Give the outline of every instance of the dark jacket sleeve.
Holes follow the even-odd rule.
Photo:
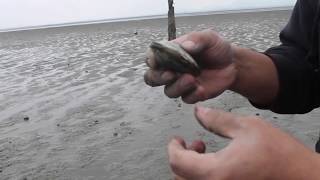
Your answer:
[[[275,101],[271,105],[263,107],[256,105],[255,106],[259,108],[268,109],[278,113],[289,114],[305,113],[319,107],[319,97],[320,93],[319,84],[319,75],[314,70],[311,64],[307,59],[309,51],[312,45],[311,41],[312,37],[312,30],[316,14],[317,0],[298,0],[295,6],[289,22],[280,34],[281,45],[269,49],[264,53],[271,58],[277,69],[280,85],[279,93]]]

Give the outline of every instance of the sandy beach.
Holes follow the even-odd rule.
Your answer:
[[[46,179],[83,179],[132,180],[171,179],[171,174],[167,163],[166,146],[172,136],[179,135],[190,141],[194,139],[203,139],[208,146],[208,151],[216,151],[225,146],[229,141],[207,132],[198,125],[193,116],[193,105],[186,105],[179,99],[169,99],[163,93],[163,88],[151,88],[143,83],[143,74],[147,68],[144,63],[146,49],[152,41],[166,39],[167,23],[166,19],[153,19],[136,21],[77,26],[4,33],[0,34],[0,179],[19,179],[23,180]],[[291,11],[258,12],[188,17],[177,17],[178,36],[192,31],[213,28],[230,41],[241,46],[263,51],[272,46],[279,44],[278,35],[290,16]],[[262,117],[276,126],[290,133],[312,149],[318,137],[320,126],[320,111],[316,110],[305,115],[280,115],[254,108],[240,95],[228,91],[217,98],[201,103],[205,105],[244,115],[254,115]]]

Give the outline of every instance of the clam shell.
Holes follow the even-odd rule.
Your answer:
[[[161,69],[170,70],[181,73],[187,73],[195,75],[198,75],[200,72],[200,68],[199,66],[192,56],[185,51],[179,44],[169,41],[161,41],[159,42],[152,42],[150,46],[151,49],[154,55],[157,66]]]

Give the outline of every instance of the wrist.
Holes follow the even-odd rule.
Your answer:
[[[233,44],[231,44],[232,54],[232,61],[235,67],[236,71],[235,76],[236,76],[234,81],[231,85],[229,89],[230,90],[237,92],[239,92],[239,90],[241,86],[239,74],[240,74],[242,64],[240,63],[241,61],[241,52],[240,47],[237,46]]]
[[[233,91],[243,95],[247,97],[244,92],[246,91],[245,88],[245,81],[246,73],[250,72],[250,66],[251,65],[247,64],[251,62],[246,61],[245,54],[247,49],[242,48],[236,45],[232,44],[231,46],[233,54],[232,59],[233,57],[233,63],[235,67],[236,71],[235,76],[236,76],[234,81],[231,85],[229,89]]]
[[[230,90],[234,91],[244,96],[254,103],[258,104],[265,105],[269,104],[274,101],[278,93],[279,82],[276,68],[271,59],[266,55],[253,50],[239,47],[235,45],[232,45],[233,58],[233,62],[235,66],[236,70],[236,75],[235,80],[230,87]]]

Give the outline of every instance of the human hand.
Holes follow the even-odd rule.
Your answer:
[[[204,154],[204,144],[199,142],[187,148],[185,142],[179,138],[175,138],[168,144],[169,161],[176,180],[272,180],[300,180],[305,179],[312,180],[319,179],[320,175],[319,171],[320,165],[318,155],[307,148],[289,135],[272,126],[268,123],[256,117],[242,117],[238,116],[218,110],[209,109],[201,107],[196,107],[195,114],[200,124],[206,129],[221,136],[231,139],[230,145],[217,152]]]
[[[173,98],[181,97],[184,102],[191,104],[218,96],[232,85],[235,80],[237,71],[233,59],[233,52],[231,44],[226,41],[214,31],[210,30],[204,30],[206,31],[195,32],[185,35],[174,40],[174,41],[182,46],[186,51],[192,55],[200,66],[201,72],[199,76],[195,77],[190,74],[180,74],[175,72],[160,70],[155,61],[153,53],[149,51],[147,60],[147,64],[150,68],[145,74],[145,82],[151,86],[165,86],[165,93],[168,97]]]

